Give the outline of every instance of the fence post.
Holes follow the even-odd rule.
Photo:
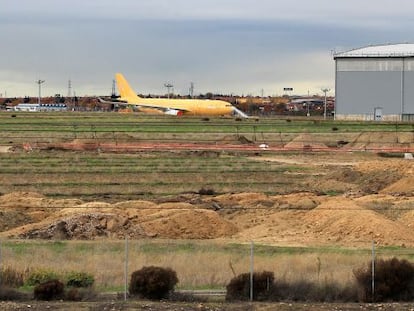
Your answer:
[[[374,303],[375,299],[375,242],[373,239],[372,244],[372,267],[371,265],[372,271],[372,276],[371,274],[372,280],[371,288],[372,290],[372,300]]]
[[[124,275],[124,279],[125,277],[124,284],[124,298],[125,302],[127,299],[128,281],[128,238],[126,235],[125,240],[125,258]]]
[[[250,301],[253,301],[253,288],[254,280],[253,282],[254,270],[254,244],[252,240],[251,242],[250,259]]]
[[[2,284],[3,271],[2,256],[2,248],[1,239],[0,242],[0,287]]]

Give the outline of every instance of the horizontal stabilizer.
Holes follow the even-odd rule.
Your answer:
[[[233,111],[234,115],[238,116],[242,118],[249,118],[249,116],[237,108],[235,107],[234,106]]]

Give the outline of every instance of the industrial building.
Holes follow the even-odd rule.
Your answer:
[[[41,104],[20,103],[15,106],[8,106],[5,110],[12,111],[21,111],[30,112],[51,111],[66,111],[67,109],[67,105],[65,104],[45,104],[41,103]]]
[[[414,44],[393,44],[370,46],[334,54],[335,66],[335,93],[336,97],[335,114],[336,119],[400,121],[414,121]]]

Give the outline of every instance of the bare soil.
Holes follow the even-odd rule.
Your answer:
[[[149,237],[154,238],[185,239],[217,239],[241,242],[252,241],[276,245],[296,245],[300,246],[317,245],[365,246],[373,240],[380,245],[414,246],[414,233],[411,229],[414,224],[414,215],[412,211],[414,204],[414,161],[399,159],[380,159],[373,161],[357,157],[351,162],[338,156],[338,170],[314,180],[320,190],[325,183],[331,189],[338,189],[342,194],[321,194],[305,191],[283,195],[271,196],[261,193],[232,193],[220,195],[210,195],[188,194],[156,201],[123,201],[115,203],[99,202],[84,202],[78,199],[60,200],[49,199],[37,193],[21,192],[6,194],[0,197],[1,213],[0,224],[1,236],[15,238],[72,239],[123,238],[127,236],[131,238]],[[279,156],[275,158],[262,158],[253,160],[268,161],[286,161],[315,166],[323,165],[324,159],[314,160]],[[329,161],[333,164],[336,157],[332,156]],[[309,184],[309,190],[316,186]]]
[[[240,303],[187,303],[136,301],[131,301],[123,302],[118,301],[106,302],[61,302],[57,301],[47,302],[30,301],[26,302],[3,302],[0,302],[0,309],[6,311],[29,310],[39,310],[84,311],[101,310],[124,311],[135,310],[158,311],[271,311],[275,310],[282,311],[312,311],[329,310],[358,311],[384,310],[391,311],[410,311],[414,310],[413,304],[408,303],[369,303],[365,304],[353,303],[303,303],[291,302],[269,303]]]

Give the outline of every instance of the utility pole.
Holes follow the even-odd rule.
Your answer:
[[[41,92],[41,84],[45,82],[45,80],[42,80],[38,79],[40,80],[35,81],[38,85],[38,103],[40,106]]]
[[[72,101],[72,82],[69,78],[68,83],[68,90],[67,99],[71,105]]]
[[[69,78],[68,83],[68,92],[67,97],[70,98],[72,97],[72,82]]]
[[[111,98],[115,98],[116,96],[116,89],[115,91],[116,87],[116,81],[114,80],[113,79],[112,83]]]
[[[189,92],[190,98],[193,98],[194,94],[194,84],[192,81],[190,84]]]
[[[322,91],[323,93],[324,91],[324,119],[326,119],[327,111],[327,92],[331,91],[330,90],[329,88],[325,88],[321,89]]]
[[[165,82],[164,87],[168,88],[167,89],[168,94],[167,95],[169,100],[170,96],[170,89],[174,87],[173,86],[171,83],[166,83]]]

